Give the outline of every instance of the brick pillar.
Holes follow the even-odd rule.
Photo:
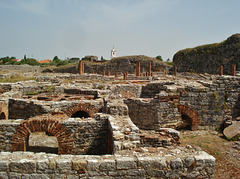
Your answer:
[[[84,65],[82,61],[80,61],[79,64],[79,74],[82,75],[84,74]]]
[[[174,66],[174,76],[178,75],[177,74],[177,66]]]
[[[139,60],[136,64],[136,76],[140,76],[140,62]]]
[[[124,77],[123,80],[126,80],[127,79],[127,75],[128,74],[124,73]]]
[[[151,69],[151,61],[149,61],[148,64],[148,73],[150,77],[152,72]]]
[[[232,76],[236,76],[236,64],[233,64],[232,67]]]
[[[105,76],[105,70],[103,70],[102,75]]]
[[[223,65],[220,66],[220,71],[219,75],[222,76],[223,74]]]
[[[118,77],[118,73],[116,71],[115,73],[115,77],[117,78]]]
[[[110,71],[107,71],[107,76],[110,76]]]

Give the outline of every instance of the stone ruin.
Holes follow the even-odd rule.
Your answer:
[[[179,146],[181,129],[188,129],[192,130],[221,128],[226,120],[234,120],[240,116],[239,90],[240,76],[223,76],[203,74],[199,75],[180,74],[168,75],[152,73],[150,64],[149,71],[144,75],[140,74],[140,69],[136,69],[136,74],[114,75],[105,76],[94,74],[84,74],[84,64],[80,63],[80,74],[45,74],[36,77],[36,81],[29,81],[13,83],[0,83],[1,94],[0,105],[0,178],[131,178],[214,178],[215,158],[207,153],[196,148]],[[141,68],[139,63],[136,68]]]

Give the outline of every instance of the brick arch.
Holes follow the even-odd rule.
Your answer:
[[[191,121],[191,128],[192,130],[196,130],[197,126],[201,124],[201,120],[196,110],[192,109],[189,107],[185,105],[179,105],[178,108],[179,112],[183,115],[189,116],[188,117]]]
[[[73,143],[74,141],[71,137],[71,133],[70,131],[66,131],[66,128],[57,120],[53,118],[46,118],[42,119],[36,118],[32,118],[21,123],[17,128],[15,133],[12,138],[11,143],[11,151],[26,151],[26,146],[28,142],[29,136],[31,133],[36,132],[46,132],[50,135],[56,137],[58,141],[58,154],[70,154],[73,147]]]
[[[91,106],[91,104],[87,103],[83,104],[79,104],[72,106],[67,109],[65,113],[66,113],[66,115],[70,117],[75,113],[79,111],[83,111],[89,114],[90,117],[94,117],[94,114],[98,112],[99,112],[100,109],[97,109]]]

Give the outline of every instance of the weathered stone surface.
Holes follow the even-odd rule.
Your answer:
[[[84,171],[86,171],[87,161],[82,159],[78,159],[80,160],[73,160],[72,165],[73,170],[82,171],[86,172]]]
[[[111,171],[116,170],[116,164],[115,160],[109,159],[105,159],[107,160],[102,160],[100,166],[100,170],[102,171],[107,170]]]
[[[165,158],[151,157],[138,157],[138,165],[143,168],[146,169],[163,169],[167,167],[166,160]]]
[[[120,158],[116,159],[116,165],[117,169],[133,169],[137,167],[136,160],[135,162],[134,158],[126,157],[122,157],[124,158]]]
[[[233,121],[231,125],[224,129],[223,133],[226,137],[226,138],[230,140],[231,139],[236,137],[240,137],[240,121]]]
[[[33,160],[21,159],[23,160],[21,160],[18,162],[14,162],[10,163],[9,168],[11,172],[15,172],[28,173],[32,173],[36,172],[36,162]]]

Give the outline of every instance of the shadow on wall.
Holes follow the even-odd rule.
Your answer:
[[[6,118],[6,116],[4,112],[3,111],[0,115],[0,120],[5,120]]]

